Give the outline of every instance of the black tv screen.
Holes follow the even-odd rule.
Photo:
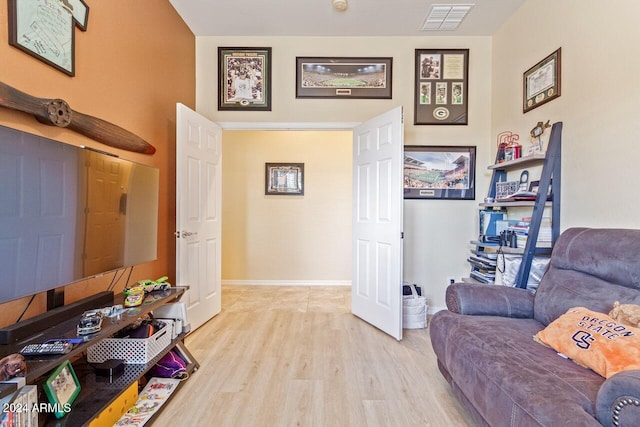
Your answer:
[[[156,259],[157,247],[159,173],[157,168],[136,163],[101,152],[71,145],[6,127],[0,126],[0,303],[56,288],[76,281]]]

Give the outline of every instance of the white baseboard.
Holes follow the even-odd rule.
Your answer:
[[[253,286],[349,286],[353,283],[349,280],[276,280],[222,280],[222,285]]]

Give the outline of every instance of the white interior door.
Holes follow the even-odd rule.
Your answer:
[[[353,230],[352,313],[399,340],[402,338],[402,247],[403,213],[403,131],[402,106],[355,127],[353,135],[353,193],[352,226]]]
[[[193,331],[221,311],[221,142],[222,128],[182,104],[177,103],[176,201],[176,236],[177,240],[176,255],[176,284],[189,286],[186,296],[189,321]]]

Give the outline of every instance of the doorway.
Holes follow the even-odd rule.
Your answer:
[[[282,285],[351,285],[352,137],[352,130],[223,130],[222,266],[223,284]],[[265,163],[304,163],[304,195],[265,195]]]
[[[353,313],[397,339],[402,339],[402,309],[400,290],[402,281],[403,197],[402,193],[403,131],[402,107],[398,107],[356,126],[353,131],[350,147],[352,159],[350,168],[352,193],[348,199],[352,207],[350,216],[353,232],[335,235],[342,238],[350,236],[352,257],[351,268]],[[252,172],[255,178],[263,164],[249,154],[266,150],[267,155],[262,157],[265,167],[263,202],[249,203],[261,209],[245,209],[244,219],[267,217],[267,228],[275,233],[272,239],[255,232],[248,235],[257,242],[270,244],[256,259],[267,262],[267,278],[272,265],[283,266],[282,273],[296,275],[296,271],[292,272],[292,266],[304,265],[297,256],[314,259],[313,266],[321,268],[321,276],[332,263],[325,263],[325,259],[345,247],[332,245],[317,257],[303,251],[299,252],[294,243],[307,244],[314,249],[333,229],[324,230],[319,239],[308,239],[301,235],[299,222],[311,221],[315,226],[306,228],[316,230],[319,223],[318,210],[313,208],[305,213],[295,212],[295,204],[285,202],[275,205],[271,198],[291,197],[291,194],[275,195],[268,191],[269,176],[265,169],[275,161],[268,161],[277,149],[287,148],[280,155],[289,156],[292,151],[315,162],[318,170],[325,170],[323,165],[331,165],[349,156],[336,156],[334,152],[324,157],[317,155],[317,144],[300,147],[296,140],[299,150],[289,144],[278,143],[275,150],[265,143],[239,156],[229,174],[241,173],[241,178],[234,176],[223,178],[224,183],[238,183]],[[326,172],[324,178],[315,180],[317,190],[332,191],[340,186],[327,185]],[[305,170],[304,161],[287,159],[278,163],[297,165],[300,172]],[[297,180],[302,189],[296,196],[303,200],[304,189],[308,187],[308,176]],[[331,206],[330,212],[340,212],[331,198],[327,202],[321,201],[320,205]],[[253,179],[254,185],[244,193],[256,195],[255,188],[260,188]],[[289,231],[295,235],[288,240],[282,236]],[[244,186],[236,184],[232,191],[243,190]],[[232,225],[232,229],[250,229],[252,228]],[[232,259],[244,259],[243,254],[237,254]],[[276,136],[280,142],[284,138],[282,134]],[[303,275],[310,273],[305,268]],[[239,240],[247,243],[251,239]],[[337,215],[343,219],[347,215]],[[341,259],[351,259],[347,255]],[[272,244],[279,241],[280,246]]]

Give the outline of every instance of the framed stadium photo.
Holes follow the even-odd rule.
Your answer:
[[[218,47],[218,61],[219,65],[218,82],[218,110],[271,111],[271,47],[265,47],[256,48],[250,47]]]
[[[379,58],[351,57],[296,57],[296,98],[315,98],[392,99],[392,57]]]
[[[432,199],[471,200],[475,199],[475,178],[476,146],[404,146],[404,165],[403,169],[404,181],[404,199]]]
[[[415,49],[415,64],[414,125],[468,125],[468,83],[469,49]]]

